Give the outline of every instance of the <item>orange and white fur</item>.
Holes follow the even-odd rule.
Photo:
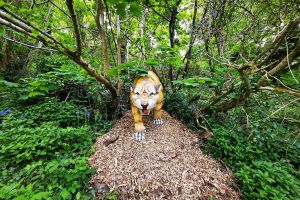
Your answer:
[[[142,115],[149,115],[152,109],[154,113],[154,119],[153,123],[157,125],[163,124],[161,117],[162,113],[163,93],[163,88],[161,83],[157,75],[153,71],[148,71],[148,76],[144,77],[137,77],[134,81],[131,87],[130,97],[131,101],[131,105],[132,113],[134,118],[135,132],[133,135],[133,139],[140,141],[144,139],[144,134],[146,130],[143,124]]]

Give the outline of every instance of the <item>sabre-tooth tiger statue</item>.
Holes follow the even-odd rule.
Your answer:
[[[130,97],[132,113],[134,118],[135,132],[133,135],[133,139],[140,141],[144,140],[144,135],[146,131],[145,127],[142,120],[142,115],[149,115],[151,110],[153,110],[154,119],[153,123],[157,125],[162,125],[163,121],[161,117],[162,113],[163,93],[163,87],[157,75],[152,71],[148,71],[148,76],[144,77],[136,77],[131,87]]]

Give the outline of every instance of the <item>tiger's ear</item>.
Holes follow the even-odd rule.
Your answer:
[[[130,89],[131,92],[135,91],[134,90],[134,86],[135,85],[131,84]]]
[[[155,85],[156,92],[159,93],[160,92],[162,88],[161,84],[156,84],[158,85]]]

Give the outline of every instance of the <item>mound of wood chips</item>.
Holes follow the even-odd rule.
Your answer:
[[[144,141],[140,142],[132,140],[132,134],[134,130],[132,114],[129,111],[125,116],[120,119],[110,131],[96,140],[96,152],[90,157],[89,162],[92,167],[96,168],[97,172],[92,178],[92,182],[98,189],[98,195],[101,196],[104,192],[115,191],[121,199],[208,199],[212,198],[219,199],[239,199],[239,193],[229,185],[234,185],[234,176],[228,169],[210,157],[202,153],[199,147],[199,142],[195,133],[194,133],[179,121],[173,118],[168,113],[163,112],[164,125],[152,125],[152,116],[142,117],[147,130]]]

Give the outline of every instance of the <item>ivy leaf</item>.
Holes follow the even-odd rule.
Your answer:
[[[126,3],[122,2],[120,3],[119,3],[116,5],[117,9],[117,14],[121,17],[119,18],[124,18],[126,15]]]
[[[31,86],[36,87],[40,86],[41,84],[41,82],[39,81],[34,81],[30,83]]]
[[[142,6],[136,3],[137,2],[132,2],[130,5],[130,9],[129,7],[130,12],[134,14],[134,15],[139,17],[140,16],[142,15]]]
[[[0,86],[1,84],[7,86],[8,87],[15,88],[19,87],[19,84],[11,82],[4,80],[0,80]]]
[[[64,188],[61,192],[60,195],[63,199],[70,199],[71,195],[69,191],[68,190]]]
[[[115,67],[111,68],[110,69],[108,72],[108,76],[112,77],[117,76],[118,72],[118,69],[126,69],[132,67],[133,67],[138,63],[134,61],[134,62],[123,63]]]
[[[29,97],[33,97],[41,95],[45,95],[42,93],[37,91],[33,91],[29,93],[28,96]]]
[[[39,192],[33,196],[32,199],[47,199],[51,193],[49,192]]]
[[[32,30],[32,36],[36,37],[40,35],[40,34],[37,30],[33,29]]]
[[[48,92],[49,90],[50,89],[46,86],[41,86],[39,89],[43,91]]]
[[[153,66],[158,66],[159,64],[159,60],[157,59],[148,59],[144,62],[148,65]]]
[[[2,0],[0,0],[0,8],[4,7],[4,6],[8,4],[6,3]]]

